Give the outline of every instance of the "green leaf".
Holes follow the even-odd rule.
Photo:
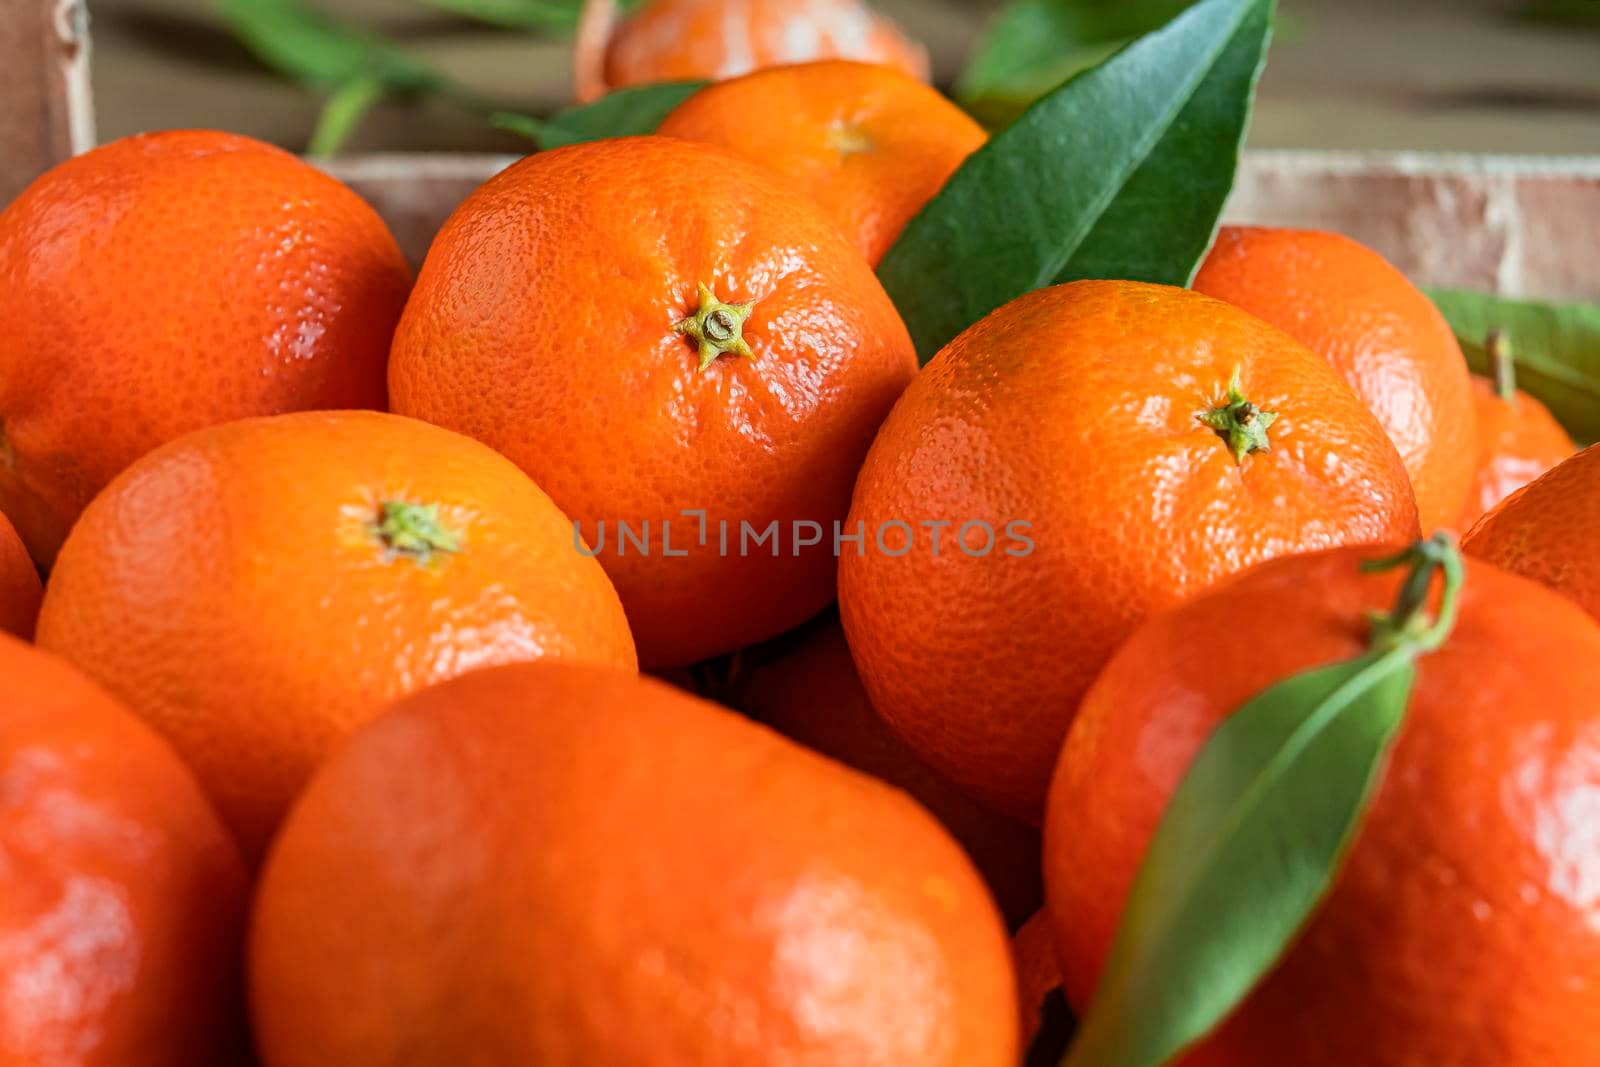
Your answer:
[[[576,27],[582,9],[582,0],[415,0],[420,4],[494,26],[541,33],[568,32]],[[617,6],[623,13],[636,8],[640,0],[622,0]]]
[[[1519,6],[1514,15],[1519,19],[1531,23],[1593,30],[1600,29],[1600,4],[1592,0],[1532,0]]]
[[[576,26],[580,9],[580,0],[416,0],[423,5],[503,28],[538,32],[569,31]]]
[[[1471,291],[1438,289],[1428,291],[1457,336],[1474,372],[1487,375],[1493,373],[1484,343],[1491,330],[1502,330],[1511,343],[1518,387],[1542,401],[1579,443],[1600,441],[1600,305],[1577,303],[1557,304],[1501,297]]]
[[[1012,0],[991,20],[955,87],[956,96],[968,106],[986,114],[999,114],[1011,107],[1023,106],[1071,76],[1098,63],[1129,40],[1160,27],[1187,8],[1194,0]]]
[[[329,17],[295,0],[215,0],[217,9],[243,43],[263,62],[298,82],[318,89],[337,90],[363,79],[376,79],[386,91],[403,93],[438,90],[446,80],[431,68],[379,37]]]
[[[487,117],[491,126],[524,137],[537,143],[545,135],[546,127],[544,122],[531,116],[513,112],[497,111]]]
[[[383,83],[375,77],[359,76],[339,89],[326,101],[305,153],[313,158],[327,158],[336,155],[372,107],[383,97]]]
[[[541,148],[547,149],[606,138],[653,133],[671,111],[705,85],[704,81],[656,83],[617,90],[592,103],[563,110],[540,124],[534,135]]]
[[[1402,644],[1293,677],[1262,692],[1229,717],[1209,738],[1166,808],[1131,890],[1105,970],[1063,1067],[1159,1067],[1218,1025],[1276,963],[1330,888],[1387,760],[1414,682],[1416,647]]]
[[[934,199],[914,218],[879,266],[879,275],[906,321],[923,361],[981,316],[1020,295],[1055,282],[1098,276],[1187,285],[1214,235],[1218,216],[1233,179],[1254,90],[1270,34],[1272,0],[1201,0],[1179,17],[1046,96],[963,164]]]

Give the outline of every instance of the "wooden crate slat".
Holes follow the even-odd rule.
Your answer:
[[[1225,214],[1228,221],[1332,229],[1372,245],[1419,283],[1554,299],[1600,300],[1600,243],[1594,236],[1600,215],[1600,159],[1470,156],[1403,153],[1247,152]],[[419,262],[439,225],[471,190],[515,159],[494,155],[391,154],[332,161],[326,167],[369,199],[387,219],[412,262]]]
[[[0,16],[0,205],[7,203],[43,170],[92,145],[95,136],[89,82],[87,13],[84,0],[7,0],[4,16]]]
[[[1470,154],[1390,152],[1342,153],[1279,150],[1248,153],[1224,216],[1231,221],[1333,229],[1375,247],[1419,284],[1552,299],[1600,300],[1600,241],[1595,241],[1595,221],[1600,219],[1600,157],[1523,157]]]

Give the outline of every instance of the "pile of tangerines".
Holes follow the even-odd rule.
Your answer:
[[[1452,333],[1424,296],[1376,253],[1331,232],[1225,228],[1190,290],[1106,279],[1039,289],[979,320],[923,367],[872,265],[984,133],[913,78],[880,66],[830,62],[765,70],[701,90],[653,136],[599,141],[527,157],[472,193],[440,232],[415,279],[380,219],[349,189],[286,153],[237,135],[173,131],[114,142],[48,172],[0,215],[0,623],[0,818],[0,1064],[356,1064],[1017,1066],[1046,989],[1086,1005],[1146,843],[1193,754],[1228,713],[1277,680],[1358,653],[1401,580],[1360,566],[1437,528],[1470,529],[1459,620],[1445,647],[1423,659],[1403,738],[1334,892],[1282,962],[1228,1022],[1183,1057],[1186,1067],[1349,1064],[1580,1067],[1600,1060],[1600,452],[1579,452],[1535,399],[1471,378]]]

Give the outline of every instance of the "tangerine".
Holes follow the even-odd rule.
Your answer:
[[[553,655],[631,671],[636,659],[621,607],[598,562],[586,557],[561,511],[511,463],[475,441],[414,420],[375,412],[298,413],[236,422],[187,434],[138,460],[93,501],[73,530],[50,577],[38,629],[39,644],[70,659],[163,733],[189,762],[252,861],[258,858],[283,812],[325,753],[392,699],[452,675],[488,665]]]
[[[819,613],[835,596],[834,524],[844,517],[857,470],[879,423],[917,368],[905,326],[866,263],[815,206],[763,170],[706,146],[653,136],[594,142],[534,155],[491,179],[460,206],[434,241],[395,338],[389,373],[393,409],[477,437],[518,463],[580,525],[616,584],[647,668],[681,666],[770,638]]]
[[[1195,290],[1233,303],[1282,329],[1329,361],[1370,407],[1401,454],[1414,488],[1423,530],[1455,525],[1473,484],[1478,442],[1470,373],[1454,335],[1433,302],[1377,252],[1341,234],[1322,231],[1224,226],[1193,282]]]
[[[968,115],[931,87],[889,67],[846,61],[821,61],[762,70],[703,88],[669,114],[657,130],[660,134],[713,144],[778,173],[825,209],[871,264],[876,265],[905,227],[968,156],[986,142],[986,132]],[[751,115],[783,115],[783,122],[751,122]]]
[[[1600,628],[1573,605],[1526,580],[1468,559],[1456,625],[1442,649],[1419,660],[1407,715],[1386,771],[1330,894],[1285,957],[1225,1023],[1174,1062],[1184,1067],[1323,1067],[1451,1064],[1460,1067],[1577,1067],[1600,1061],[1600,848],[1596,848],[1600,790]],[[1369,614],[1392,605],[1403,575],[1362,573],[1373,549],[1345,548],[1271,561],[1144,624],[1122,645],[1087,695],[1059,759],[1047,813],[1045,869],[1050,912],[1072,918],[1053,927],[1067,999],[1079,1009],[1088,1004],[1137,869],[1169,798],[1213,729],[1247,700],[1286,677],[1362,654],[1370,642]]]
[[[361,732],[322,768],[294,808],[265,868],[253,919],[249,959],[252,1012],[265,1067],[406,1063],[420,1067],[537,1064],[547,1067],[765,1067],[772,1064],[1016,1067],[1015,983],[1003,925],[968,858],[931,817],[901,793],[653,679],[543,663],[474,672],[410,697]]]
[[[166,743],[101,689],[59,659],[0,633],[0,992],[0,1063],[12,1066],[70,1064],[74,1067],[205,1067],[238,1062],[246,1047],[239,953],[249,887],[238,852],[192,775]]]
[[[1044,1022],[1044,1004],[1050,995],[1060,989],[1061,981],[1055,958],[1054,934],[1048,909],[1041,908],[1022,925],[1013,939],[1013,950],[1018,972],[1019,1005],[1024,1048],[1031,1047]]]
[[[889,21],[858,0],[647,0],[637,11],[619,21],[616,0],[585,0],[578,30],[574,61],[576,94],[581,101],[592,100],[613,89],[658,82],[725,79],[774,66],[837,58],[884,64],[925,82],[930,74],[927,53]]]
[[[1571,456],[1578,449],[1567,432],[1538,399],[1516,388],[1511,356],[1502,337],[1492,337],[1487,345],[1496,377],[1473,376],[1479,446],[1473,487],[1458,523],[1459,530],[1468,530],[1484,515],[1512,493]]]
[[[169,131],[121,139],[66,161],[40,177],[0,214],[0,503],[38,563],[48,566],[77,515],[112,477],[152,448],[196,428],[244,417],[318,408],[383,408],[385,356],[411,281],[408,266],[380,217],[348,187],[285,151],[247,137],[210,131]]]
[[[920,760],[889,728],[873,709],[863,689],[837,618],[831,616],[812,627],[777,657],[750,666],[734,687],[735,705],[800,744],[901,789],[932,813],[967,851],[983,875],[1009,923],[1022,923],[1042,902],[1038,831],[981,806]]]
[[[1054,760],[1080,698],[1111,652],[1144,618],[1265,559],[1333,545],[1401,540],[1417,535],[1416,507],[1398,455],[1369,411],[1325,361],[1276,329],[1230,305],[1181,289],[1133,282],[1085,281],[1035,291],[992,313],[945,346],[903,395],[877,436],[857,482],[848,524],[866,529],[871,551],[847,551],[840,560],[840,607],[850,646],[872,704],[923,759],[981,800],[1016,817],[1037,822]]]
[[[1474,525],[1462,542],[1463,551],[1506,570],[1534,580],[1566,596],[1600,620],[1600,446],[1592,446],[1567,459],[1511,495]]]
[[[43,592],[39,574],[14,528],[4,514],[0,512],[0,631],[8,632],[25,640],[31,640]]]

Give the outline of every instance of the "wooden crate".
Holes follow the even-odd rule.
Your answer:
[[[1419,283],[1556,299],[1600,299],[1600,158],[1549,158],[1390,153],[1268,152],[1247,152],[1226,214],[1229,220],[1341,230],[1381,251]],[[41,171],[94,142],[84,0],[9,0],[0,30],[0,203],[6,203]],[[509,156],[394,153],[341,159],[326,166],[377,206],[414,262],[419,261],[438,225],[472,188],[511,161]]]
[[[1380,250],[1418,283],[1551,298],[1600,299],[1600,159],[1545,159],[1526,157],[1247,151],[1225,216],[1231,221],[1324,228],[1343,232]],[[473,187],[512,161],[512,157],[396,154],[331,161],[327,169],[359,190],[388,220],[406,253],[418,261],[439,224]]]
[[[0,204],[7,203],[38,174],[63,158],[92,146],[94,139],[92,103],[89,88],[89,44],[85,0],[8,0],[0,22]]]

